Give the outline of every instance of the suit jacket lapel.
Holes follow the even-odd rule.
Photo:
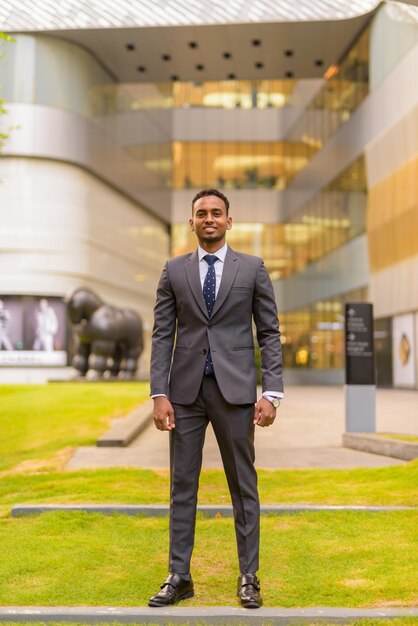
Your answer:
[[[221,282],[211,317],[213,317],[222,305],[229,293],[234,281],[239,266],[239,262],[236,253],[232,249],[228,247],[223,270]]]
[[[200,278],[199,267],[199,262],[198,253],[196,249],[186,262],[185,267],[186,273],[190,288],[195,299],[200,308],[206,317],[208,317],[208,313],[202,290]]]

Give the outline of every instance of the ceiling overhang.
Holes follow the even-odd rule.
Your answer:
[[[42,34],[68,40],[88,50],[111,74],[117,82],[166,82],[174,80],[202,82],[222,80],[293,79],[321,78],[328,67],[338,62],[367,23],[380,3],[375,0],[301,0],[295,2],[288,0],[236,0],[229,2],[222,0],[140,0],[118,0],[105,3],[101,0],[39,0],[6,0],[0,4],[0,30]],[[391,0],[388,5],[407,7],[408,11],[415,11],[418,0],[406,0],[407,4]]]
[[[235,79],[240,80],[321,78],[328,67],[338,61],[370,18],[366,15],[347,20],[306,22],[241,24],[164,27],[155,27],[59,31],[49,32],[53,36],[67,39],[89,50],[111,73],[118,82],[167,82],[174,80],[202,82]]]

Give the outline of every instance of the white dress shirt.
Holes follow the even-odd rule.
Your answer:
[[[222,248],[212,254],[219,259],[214,263],[216,278],[216,282],[215,293],[216,297],[217,297],[222,277],[225,259],[228,247],[226,243]],[[204,283],[209,267],[208,263],[204,260],[204,256],[213,253],[209,253],[199,246],[198,249],[199,265],[199,269],[202,292]]]

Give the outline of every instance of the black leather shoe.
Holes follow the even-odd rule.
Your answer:
[[[175,604],[181,600],[194,597],[194,591],[192,578],[186,579],[178,573],[171,573],[160,588],[161,590],[149,600],[148,605],[150,607],[162,607]]]
[[[238,590],[237,594],[240,600],[241,606],[245,608],[260,608],[262,604],[262,599],[260,593],[260,582],[257,576],[251,572],[246,574],[241,574],[238,578]]]

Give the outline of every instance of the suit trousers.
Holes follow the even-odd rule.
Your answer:
[[[232,501],[240,571],[245,572],[257,572],[259,565],[259,526],[260,510],[257,486],[257,476],[254,466],[255,455],[254,448],[254,404],[232,405],[225,401],[220,391],[215,377],[212,375],[203,377],[199,394],[195,402],[190,405],[173,404],[177,426],[170,433],[170,472],[171,478],[170,519],[170,541],[169,572],[188,573],[193,549],[195,528],[198,485],[202,461],[202,453],[207,425],[211,421],[220,451]]]

